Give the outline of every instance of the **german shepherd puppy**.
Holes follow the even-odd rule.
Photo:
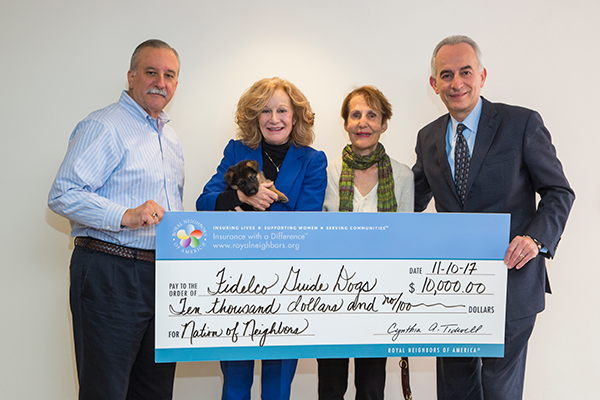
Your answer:
[[[233,166],[229,167],[224,176],[224,179],[227,184],[227,189],[231,188],[233,189],[240,190],[248,197],[255,195],[258,192],[260,183],[266,183],[273,182],[265,177],[262,171],[260,171],[258,162],[254,160],[243,160]],[[269,189],[278,195],[277,201],[284,203],[288,202],[287,196],[278,190],[273,185],[267,189]]]

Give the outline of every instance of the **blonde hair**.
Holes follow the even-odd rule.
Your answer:
[[[308,101],[301,91],[294,85],[288,81],[277,77],[272,78],[266,78],[256,82],[242,95],[238,103],[235,118],[235,122],[238,127],[237,138],[241,140],[243,144],[253,149],[258,147],[263,138],[260,129],[258,120],[261,113],[271,98],[276,89],[280,89],[284,90],[290,98],[293,109],[293,116],[296,122],[290,135],[291,142],[298,147],[310,146],[314,142],[315,136],[313,128],[314,124],[314,114]]]

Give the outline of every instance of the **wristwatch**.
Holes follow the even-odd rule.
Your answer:
[[[522,235],[522,236],[530,239],[534,241],[534,242],[537,246],[538,247],[538,251],[541,251],[544,246],[543,245],[543,244],[534,238],[531,237],[527,235]]]

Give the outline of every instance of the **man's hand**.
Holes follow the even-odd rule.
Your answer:
[[[274,202],[278,200],[278,195],[272,191],[267,188],[273,185],[273,182],[260,184],[259,191],[254,195],[249,197],[245,195],[242,191],[238,189],[238,196],[241,202],[246,203],[252,206],[256,209],[260,211],[264,211]]]
[[[127,209],[121,221],[121,225],[130,228],[135,229],[148,226],[157,225],[162,219],[165,212],[164,208],[152,200],[149,200],[136,208],[132,209]]]
[[[520,236],[516,236],[510,243],[505,256],[504,262],[509,269],[515,268],[520,269],[529,261],[537,256],[539,252],[537,244],[529,237]]]

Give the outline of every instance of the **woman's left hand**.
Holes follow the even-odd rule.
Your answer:
[[[249,204],[257,210],[261,211],[265,211],[273,202],[277,201],[278,197],[277,194],[267,188],[273,185],[273,182],[260,184],[259,191],[254,195],[249,197],[245,195],[242,191],[238,189],[238,196],[241,202]]]

